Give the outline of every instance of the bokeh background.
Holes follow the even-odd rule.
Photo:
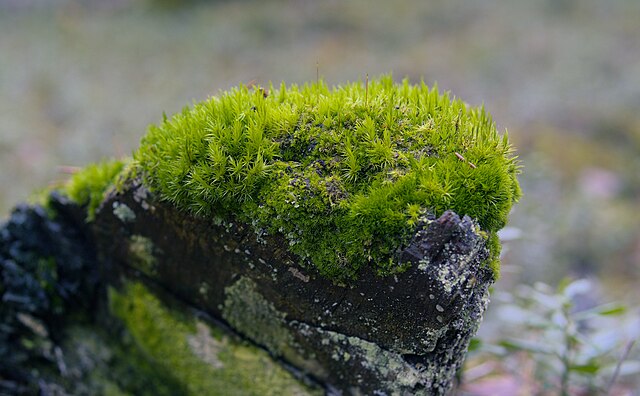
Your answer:
[[[506,246],[499,291],[540,281],[554,285],[564,277],[592,279],[589,297],[596,301],[624,301],[638,312],[640,269],[640,0],[449,0],[349,1],[277,0],[201,1],[157,0],[0,0],[0,217],[5,218],[12,206],[28,197],[36,189],[65,180],[64,168],[131,154],[148,126],[194,102],[241,83],[302,83],[315,80],[318,73],[330,86],[391,72],[396,77],[436,84],[473,105],[485,105],[502,131],[507,128],[524,166],[521,180],[524,196],[512,213],[510,224],[503,234]],[[500,324],[490,311],[479,333],[488,339],[499,332]]]

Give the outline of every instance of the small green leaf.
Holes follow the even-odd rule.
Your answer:
[[[521,351],[551,355],[555,352],[547,346],[528,341],[518,340],[513,339],[511,340],[504,340],[498,343],[499,345],[509,350],[516,351]]]
[[[590,375],[595,375],[600,370],[601,366],[595,363],[588,363],[590,364],[580,365],[573,365],[568,368],[573,372]]]
[[[599,314],[603,316],[618,315],[623,314],[627,311],[627,307],[626,307],[622,305],[616,305],[618,306],[613,306],[607,309],[605,309],[599,312]]]
[[[610,304],[606,304],[595,307],[591,309],[580,312],[574,315],[574,320],[583,320],[599,316],[615,316],[623,314],[627,312],[627,307],[621,304],[614,303]]]

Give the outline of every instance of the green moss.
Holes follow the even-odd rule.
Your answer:
[[[46,209],[49,215],[53,218],[55,214],[49,206],[51,193],[56,190],[55,186],[51,185],[43,188],[40,188],[31,192],[26,201],[29,205],[36,206],[40,206]]]
[[[500,276],[500,255],[502,247],[497,232],[492,232],[489,236],[487,241],[490,254],[488,261],[488,265],[493,272],[495,280]]]
[[[116,177],[125,167],[125,161],[121,160],[111,160],[89,165],[73,175],[63,188],[62,192],[79,205],[87,207],[87,221],[93,221],[96,211],[104,198],[105,192],[115,183]]]
[[[74,323],[73,327],[67,328],[65,340],[61,347],[64,363],[68,370],[66,375],[61,375],[57,372],[53,375],[53,379],[65,388],[66,394],[81,395],[112,395],[116,396],[133,395],[164,396],[186,394],[185,387],[172,377],[172,372],[152,365],[147,358],[131,341],[127,336],[120,338],[120,332],[91,325],[79,323]]]
[[[165,200],[196,215],[234,217],[254,225],[257,232],[279,233],[289,240],[291,251],[306,259],[326,276],[342,279],[355,276],[361,267],[370,266],[384,276],[403,269],[393,254],[413,232],[416,219],[427,211],[438,215],[448,209],[477,220],[482,229],[492,233],[504,226],[512,204],[521,196],[517,178],[519,166],[506,136],[501,136],[484,108],[472,108],[423,84],[396,83],[388,76],[365,84],[357,83],[330,89],[324,83],[254,90],[242,86],[198,104],[150,128],[134,158],[147,185]]]
[[[112,288],[109,292],[110,310],[122,320],[136,343],[148,360],[150,364],[162,372],[170,373],[170,379],[185,388],[179,394],[196,395],[273,395],[292,394],[303,395],[319,392],[304,387],[288,372],[273,361],[265,351],[244,344],[223,334],[219,329],[210,326],[194,317],[163,305],[159,299],[140,283],[127,283],[120,292]]]

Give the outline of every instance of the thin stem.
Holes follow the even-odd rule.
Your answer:
[[[616,381],[618,376],[619,376],[622,364],[627,358],[636,340],[630,340],[626,345],[622,355],[619,360],[617,364],[613,375],[608,384],[606,393],[608,396],[611,392]]]
[[[571,321],[569,310],[570,304],[565,304],[562,309],[562,312],[565,318],[566,323],[564,328],[565,344],[565,349],[564,353],[562,357],[563,369],[561,380],[561,396],[569,396],[570,379],[571,369],[571,353],[573,346],[573,342],[570,331],[572,322]]]
[[[368,93],[369,77],[367,72],[366,76],[365,91],[365,107],[368,108]]]

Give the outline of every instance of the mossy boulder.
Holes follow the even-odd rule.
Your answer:
[[[322,82],[301,86],[240,87],[195,105],[149,129],[131,160],[105,162],[82,170],[49,202],[50,216],[74,212],[74,228],[81,229],[100,269],[100,299],[110,321],[118,322],[146,366],[168,374],[179,393],[199,394],[206,384],[247,384],[245,376],[228,370],[235,346],[214,355],[225,345],[224,337],[241,335],[310,384],[320,384],[328,393],[443,394],[448,391],[488,302],[488,287],[499,277],[499,242],[496,235],[521,192],[516,177],[520,168],[506,137],[499,134],[484,108],[474,108],[423,84],[395,83],[390,76],[375,80],[330,89]],[[315,391],[286,377],[270,382],[274,368],[255,381],[302,393]],[[176,314],[175,306],[195,310],[185,315]],[[247,367],[263,358],[250,358]]]

